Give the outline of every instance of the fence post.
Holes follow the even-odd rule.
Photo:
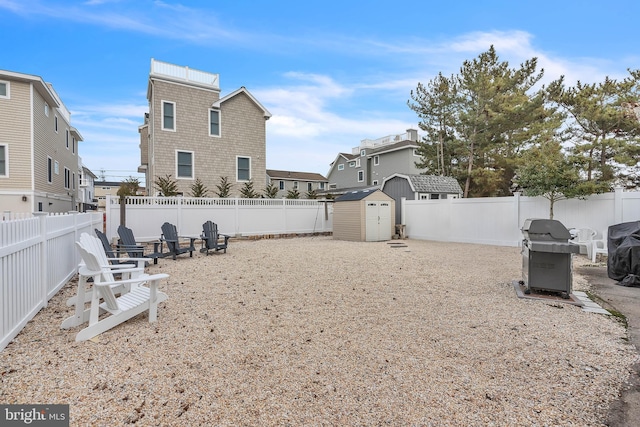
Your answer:
[[[622,223],[623,219],[623,204],[622,200],[623,192],[623,187],[617,185],[614,189],[614,224]]]
[[[41,307],[46,308],[48,304],[48,297],[47,299],[48,289],[47,283],[48,271],[47,246],[47,229],[46,225],[48,213],[44,212],[34,212],[33,215],[39,218],[39,224],[40,234],[39,238],[40,256],[40,283],[42,295],[41,296]]]
[[[177,219],[177,223],[176,225],[178,233],[180,234],[182,229],[181,227],[182,219],[182,206],[183,200],[184,200],[182,196],[179,195],[175,198],[177,199],[176,208],[177,212],[176,215]]]

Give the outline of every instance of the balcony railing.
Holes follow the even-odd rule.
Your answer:
[[[215,89],[219,89],[219,75],[217,74],[191,69],[185,66],[181,66],[151,59],[151,73],[152,75],[169,77],[174,80],[178,80],[186,82],[209,86]]]

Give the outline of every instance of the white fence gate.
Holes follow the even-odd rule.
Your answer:
[[[66,283],[76,274],[79,258],[74,243],[83,231],[93,233],[93,228],[102,228],[102,215],[97,213],[52,215],[45,213],[36,213],[33,217],[20,219],[6,219],[0,223],[0,351],[6,347],[9,343],[22,329],[57,292]]]

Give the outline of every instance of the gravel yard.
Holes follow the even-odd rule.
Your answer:
[[[61,330],[60,323],[74,311],[64,303],[75,293],[76,282],[67,284],[0,355],[0,403],[69,403],[72,425],[113,426],[134,423],[145,426],[405,425],[426,426],[603,425],[609,404],[615,399],[639,353],[627,340],[625,329],[612,317],[583,312],[579,307],[567,304],[517,298],[511,282],[521,276],[521,257],[519,248],[406,240],[407,247],[395,247],[385,242],[345,242],[324,236],[286,239],[231,241],[227,254],[181,256],[175,261],[168,258],[148,267],[148,273],[163,272],[171,276],[160,287],[170,298],[159,306],[157,323],[149,324],[146,313],[116,327],[90,341],[75,343],[75,335],[81,328]],[[588,290],[588,283],[574,274],[574,290]],[[578,256],[573,262],[587,262]]]

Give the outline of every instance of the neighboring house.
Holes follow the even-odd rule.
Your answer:
[[[301,198],[307,198],[308,193],[313,190],[314,192],[323,191],[327,188],[328,180],[320,174],[307,172],[301,172],[274,170],[267,169],[266,171],[268,176],[269,182],[273,183],[279,190],[276,198],[286,198],[290,190],[298,190]]]
[[[2,210],[21,213],[38,211],[47,212],[67,212],[77,209],[78,142],[83,139],[79,132],[71,125],[71,114],[62,102],[51,84],[46,82],[39,76],[9,71],[0,70],[0,204]]]
[[[239,196],[244,183],[253,181],[255,191],[262,191],[266,186],[266,122],[272,115],[253,96],[244,86],[221,98],[218,75],[158,61],[152,59],[147,94],[149,109],[139,130],[141,138],[141,165],[138,170],[145,175],[149,195],[159,195],[154,184],[159,177],[169,176],[177,181],[179,193],[188,196],[195,181],[199,178],[213,196],[223,176],[232,184],[231,196]]]
[[[418,146],[418,131],[413,129],[408,129],[406,133],[397,135],[392,135],[372,140],[366,139],[361,141],[360,146],[352,148],[352,153],[339,153],[336,158],[331,164],[327,177],[329,184],[329,191],[334,193],[334,190],[380,186],[385,178],[395,173],[418,174],[425,170],[416,167],[415,162],[421,160],[417,152]]]
[[[416,175],[394,174],[384,179],[381,190],[395,200],[395,217],[398,224],[401,222],[401,200],[403,197],[407,200],[432,200],[452,198],[461,198],[463,194],[462,188],[456,179],[451,177],[432,175]]]
[[[95,193],[95,199],[97,199],[97,204],[98,210],[104,210],[106,206],[106,196],[109,195],[113,197],[117,197],[117,193],[122,183],[123,182],[107,181],[94,181]],[[138,188],[136,195],[140,196],[144,196],[146,193],[146,188],[142,186]]]
[[[92,171],[82,164],[80,157],[79,160],[78,205],[77,210],[80,212],[84,212],[97,209],[97,200],[95,196],[95,182],[96,176]]]

